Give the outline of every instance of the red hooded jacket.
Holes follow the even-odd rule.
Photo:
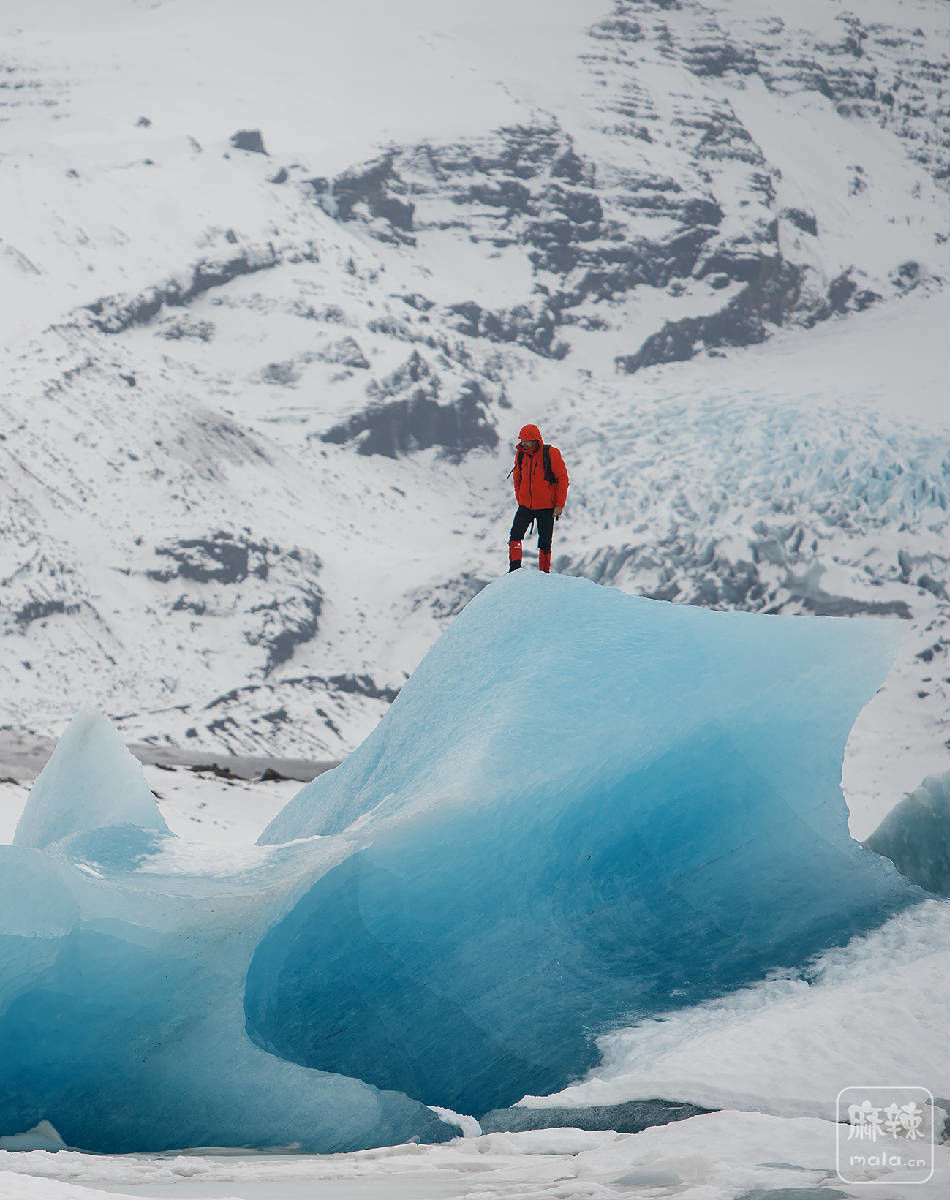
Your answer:
[[[513,474],[514,491],[519,505],[533,509],[545,509],[565,506],[569,479],[561,454],[556,447],[549,447],[551,469],[557,483],[551,484],[545,476],[543,461],[543,440],[537,425],[529,424],[520,429],[520,440],[534,440],[539,443],[536,451],[530,452],[519,449],[516,456]]]

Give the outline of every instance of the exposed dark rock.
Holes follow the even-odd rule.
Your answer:
[[[813,236],[818,237],[817,221],[815,215],[793,207],[787,207],[782,209],[779,215],[800,230]]]
[[[435,397],[440,391],[440,382],[427,361],[415,348],[405,362],[380,382],[372,381],[367,388],[367,394],[374,399],[388,398],[411,389],[416,397],[421,395]]]
[[[148,323],[165,307],[182,307],[206,291],[225,285],[235,278],[273,268],[282,262],[319,262],[319,254],[314,246],[308,245],[298,249],[280,252],[270,245],[263,250],[243,251],[231,258],[216,262],[202,260],[191,269],[191,278],[185,286],[174,279],[134,297],[116,296],[103,298],[86,306],[96,328],[105,333],[117,333],[134,326]]]
[[[846,311],[851,300],[857,290],[857,285],[850,277],[850,273],[843,273],[832,281],[828,289],[828,301],[832,312],[840,313]]]
[[[926,778],[917,789],[895,806],[878,827],[864,842],[865,847],[891,860],[901,873],[927,890],[942,896],[950,896],[950,771]]]
[[[849,275],[845,274],[834,280],[829,287],[828,294],[829,303],[833,312],[838,313],[848,311],[862,311],[882,298],[880,294],[866,288],[859,288]]]
[[[277,549],[265,543],[256,543],[218,531],[207,538],[188,538],[170,541],[156,546],[155,554],[171,559],[173,566],[145,571],[146,576],[160,582],[168,582],[176,578],[186,579],[201,583],[212,582],[231,584],[246,580],[252,568],[261,579],[266,579],[268,572],[268,557]]]
[[[320,353],[319,357],[327,362],[341,365],[356,369],[369,369],[370,364],[356,340],[348,335],[338,341],[333,343]]]
[[[548,304],[541,302],[534,306],[518,305],[508,310],[486,310],[473,301],[449,306],[448,311],[455,314],[460,318],[455,327],[458,332],[471,336],[480,336],[495,342],[518,343],[545,357],[560,359],[566,355],[568,347],[556,340],[558,319],[556,313]]]
[[[891,274],[891,281],[898,290],[902,292],[912,291],[921,282],[921,270],[919,262],[909,261],[899,265]]]
[[[719,204],[715,201],[707,198],[693,197],[686,200],[682,205],[681,211],[683,219],[690,226],[710,226],[717,229],[723,219],[723,213]]]
[[[448,197],[462,212],[458,225],[470,229],[472,240],[523,246],[535,271],[557,273],[566,283],[553,296],[493,312],[470,300],[449,306],[457,331],[471,337],[521,344],[545,357],[563,357],[568,348],[557,336],[558,325],[572,321],[570,310],[589,300],[609,301],[641,286],[674,287],[698,273],[720,289],[733,280],[746,286],[719,312],[664,327],[635,354],[618,359],[621,370],[687,358],[700,349],[759,342],[775,327],[801,315],[801,271],[778,254],[778,222],[759,223],[707,258],[707,248],[722,224],[723,211],[715,196],[688,194],[676,179],[619,171],[608,192],[595,187],[595,167],[576,152],[568,136],[553,123],[505,128],[484,142],[393,151],[333,181],[312,180],[326,207],[341,219],[374,219],[370,232],[379,236],[379,217],[398,228],[424,230],[428,196]],[[700,157],[724,158],[749,164],[748,185],[769,207],[775,203],[775,185],[761,152],[727,103],[678,121],[684,139]],[[755,56],[726,45],[714,62],[712,37],[692,48],[697,71],[755,69]],[[653,214],[677,221],[679,228],[661,240],[629,236],[626,212]],[[639,22],[632,9],[620,3],[613,16],[598,26],[602,39],[635,37]],[[842,303],[865,306],[874,296],[866,291],[842,299],[839,286],[823,311],[810,310],[810,319],[822,319]],[[818,234],[814,216],[790,208],[782,214],[800,229]],[[400,207],[411,194],[414,205],[411,222]],[[407,331],[406,340],[420,339]]]
[[[803,609],[817,616],[855,616],[859,615],[880,616],[895,616],[910,621],[914,615],[907,603],[899,600],[883,602],[868,602],[849,597],[836,596],[818,590],[802,597],[800,602]]]
[[[916,586],[930,593],[939,599],[948,599],[947,584],[946,578],[936,578],[924,572],[916,581]]]
[[[206,538],[188,538],[169,541],[156,547],[156,554],[172,560],[169,567],[146,571],[148,577],[164,583],[177,579],[185,579],[201,584],[237,587],[249,581],[269,582],[275,599],[249,605],[247,612],[250,628],[245,628],[244,637],[249,644],[262,647],[266,651],[265,676],[291,658],[297,645],[310,640],[316,635],[324,597],[314,580],[321,566],[318,557],[295,548],[285,552],[271,543],[253,541],[245,534],[235,535],[219,531]],[[170,611],[205,612],[202,601],[183,595],[176,599]]]
[[[55,615],[75,615],[81,611],[81,605],[77,603],[70,603],[61,599],[35,599],[21,606],[13,615],[16,624],[22,629],[34,622],[42,620]]]
[[[216,762],[207,765],[199,764],[193,765],[189,768],[193,773],[204,774],[211,774],[216,777],[231,780],[235,780],[241,778],[227,767],[222,767]]]
[[[264,671],[265,678],[275,669],[291,659],[297,646],[312,640],[317,635],[324,599],[321,589],[313,583],[298,583],[291,591],[272,603],[253,607],[250,612],[264,615],[260,631],[245,633],[245,638],[250,644],[264,646],[268,652]]]
[[[322,564],[314,553],[295,548],[285,551],[270,543],[253,541],[245,532],[237,535],[219,531],[204,538],[171,539],[156,547],[156,554],[172,561],[169,566],[145,572],[148,577],[164,584],[180,578],[199,584],[251,589],[239,593],[245,614],[243,637],[249,644],[262,647],[266,653],[263,671],[265,676],[291,658],[297,646],[314,638],[325,599],[315,580]],[[170,612],[189,612],[201,617],[221,603],[214,594],[210,605],[203,599],[182,593],[171,606]],[[262,583],[268,584],[264,601],[260,600]]]
[[[394,169],[395,154],[383,154],[360,168],[345,172],[331,180],[324,178],[311,179],[310,184],[319,202],[333,216],[342,221],[354,219],[358,205],[362,204],[371,216],[387,222],[395,229],[405,233],[412,232],[414,204],[403,197],[408,196],[408,189]]]
[[[682,128],[687,141],[692,143],[693,154],[699,159],[730,160],[766,167],[766,163],[761,151],[729,105],[712,108],[690,118],[674,118],[673,124]],[[774,191],[765,173],[757,179],[750,175],[750,182],[757,182],[767,199],[774,200]]]
[[[493,448],[498,444],[498,435],[485,410],[486,399],[478,383],[472,380],[453,403],[440,404],[432,397],[438,389],[431,383],[415,387],[408,397],[374,405],[323,434],[322,441],[335,444],[356,441],[358,453],[365,455],[378,454],[394,458],[407,453],[437,446],[452,460],[458,461],[471,450],[484,447]]]
[[[231,136],[230,143],[234,148],[255,153],[267,155],[260,130],[239,130]]]
[[[809,326],[837,315],[849,312],[862,311],[881,299],[880,294],[868,288],[861,288],[853,278],[850,269],[838,276],[830,283],[824,300],[810,308],[802,317],[802,323]]]
[[[298,364],[292,360],[284,362],[268,363],[261,373],[262,382],[283,386],[292,386],[300,379],[300,370]]]
[[[294,303],[293,308],[294,313],[301,318],[334,325],[345,325],[347,321],[345,312],[337,305],[325,305],[318,308],[298,301]]]
[[[663,363],[687,360],[704,348],[750,345],[766,340],[770,326],[782,326],[793,310],[801,294],[801,270],[780,258],[770,258],[763,255],[758,258],[754,279],[722,309],[708,316],[667,322],[660,331],[647,339],[636,354],[617,357],[617,370],[629,375],[644,367]],[[744,260],[735,259],[730,269],[739,270],[753,274],[753,267]]]
[[[204,602],[192,599],[183,593],[175,602],[171,607],[171,611],[186,611],[194,613],[196,615],[204,615],[207,610],[207,606]]]
[[[215,332],[215,326],[213,322],[206,320],[199,320],[186,315],[167,321],[156,333],[168,340],[172,341],[187,340],[194,340],[208,343],[213,339]]]
[[[267,182],[277,185],[285,183],[289,179],[289,174],[286,168],[281,167],[274,175],[268,178]]]
[[[519,1107],[492,1110],[481,1117],[479,1122],[483,1133],[520,1131],[548,1128],[577,1128],[585,1130],[613,1130],[619,1133],[637,1133],[651,1127],[663,1125],[716,1111],[691,1104],[657,1099],[633,1100],[617,1104],[600,1106],[531,1108]]]
[[[464,302],[450,305],[448,311],[457,315],[460,319],[454,326],[459,332],[472,337],[478,336],[482,312],[481,306],[474,302]]]
[[[593,170],[573,149],[569,148],[554,159],[551,164],[550,171],[553,178],[562,178],[573,184],[585,182],[593,183]]]
[[[309,693],[317,694],[333,691],[362,696],[391,703],[399,693],[399,689],[386,686],[381,687],[368,675],[341,674],[328,677],[314,674],[283,678],[277,683],[272,682],[252,683],[233,689],[209,702],[205,707],[205,711],[241,702],[256,693],[276,694],[275,689],[283,690],[300,688]]]
[[[456,194],[453,198],[457,204],[480,204],[505,209],[509,216],[514,213],[527,211],[531,192],[524,184],[515,179],[501,179],[491,184],[473,184],[464,193]]]
[[[758,73],[759,65],[754,48],[735,44],[721,38],[714,40],[695,43],[686,50],[684,56],[685,61],[692,73],[700,77],[709,76],[719,77],[729,72],[745,75]]]
[[[579,234],[585,241],[597,234],[604,215],[603,206],[595,191],[587,189],[568,188],[552,183],[544,193],[545,199],[573,225],[580,226]]]
[[[434,302],[428,299],[419,293],[413,293],[400,295],[396,297],[414,309],[420,312],[425,313],[431,310],[434,306]]]
[[[740,249],[717,252],[705,259],[695,272],[696,278],[703,278],[711,274],[723,274],[731,281],[751,284],[759,280],[762,272],[762,259],[760,254]]]
[[[428,608],[437,619],[444,622],[458,615],[474,596],[492,581],[472,573],[466,572],[434,588],[427,587],[412,594],[412,610],[416,611],[422,608]]]
[[[391,703],[399,693],[399,689],[387,686],[381,687],[368,675],[341,674],[326,678],[325,683],[330,690],[339,691],[344,693],[361,695],[374,699],[384,700]]]
[[[591,27],[589,33],[592,38],[614,42],[638,42],[644,40],[645,36],[641,25],[631,17],[622,13],[601,20]]]

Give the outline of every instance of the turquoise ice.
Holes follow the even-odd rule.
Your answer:
[[[247,1026],[259,1044],[289,1059],[373,1081],[432,1103],[474,1113],[561,1088],[595,1062],[594,1036],[607,1028],[712,997],[863,931],[921,892],[850,839],[840,781],[844,745],[856,715],[884,678],[902,630],[899,622],[777,617],[712,611],[637,598],[584,581],[524,571],[493,584],[474,600],[431,651],[375,732],[339,769],[314,781],[271,823],[267,841],[359,829],[367,844],[317,881],[262,942],[248,971]]]
[[[452,622],[369,739],[339,768],[305,788],[273,823],[261,845],[233,850],[188,845],[168,833],[137,767],[102,717],[81,713],[33,790],[13,847],[0,847],[0,1135],[18,1134],[47,1119],[68,1144],[101,1151],[152,1150],[192,1145],[290,1145],[327,1151],[454,1135],[426,1105],[473,1113],[562,1087],[595,1062],[594,1036],[607,1028],[715,996],[871,927],[922,895],[888,864],[850,840],[839,781],[844,743],[856,715],[887,673],[901,623],[719,613],[636,598],[585,581],[525,571],[491,584]]]
[[[0,846],[0,1136],[20,1134],[47,1119],[68,1145],[101,1152],[153,1151],[191,1146],[296,1146],[313,1151],[349,1150],[418,1138],[443,1141],[458,1131],[403,1094],[384,1093],[358,1080],[329,1075],[274,1057],[252,1044],[244,1029],[243,978],[254,947],[288,892],[346,851],[321,844],[286,849],[233,851],[213,846],[186,845],[168,833],[139,767],[103,716],[84,709],[69,727],[30,796],[13,846]]]

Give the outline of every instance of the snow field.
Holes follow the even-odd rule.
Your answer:
[[[812,1118],[783,1119],[758,1113],[723,1111],[631,1135],[559,1129],[461,1139],[439,1146],[404,1145],[382,1150],[318,1157],[217,1155],[213,1152],[182,1156],[87,1156],[73,1152],[13,1154],[0,1151],[0,1198],[11,1200],[101,1200],[113,1196],[169,1197],[173,1200],[301,1200],[316,1193],[324,1200],[541,1200],[612,1200],[624,1196],[662,1196],[677,1200],[731,1200],[753,1189],[820,1188],[845,1190],[835,1173],[835,1124]],[[937,1146],[935,1175],[927,1184],[891,1184],[885,1172],[870,1172],[869,1186],[850,1187],[852,1195],[885,1195],[895,1200],[943,1200],[950,1169],[950,1150]]]

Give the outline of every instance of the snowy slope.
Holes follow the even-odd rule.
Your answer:
[[[944,759],[947,475],[944,110],[948,44],[939,3],[873,3],[852,14],[829,0],[788,7],[737,0],[667,5],[489,0],[474,21],[463,6],[361,0],[350,8],[276,0],[266,12],[218,3],[47,0],[1,16],[7,41],[0,120],[4,393],[0,433],[3,724],[56,734],[85,699],[116,717],[125,736],[233,752],[340,757],[368,733],[449,616],[504,565],[511,438],[531,418],[564,450],[574,485],[555,548],[556,568],[673,601],[765,611],[855,613],[911,620],[893,677],[856,729],[844,776],[860,836]],[[232,134],[258,130],[264,154],[232,145]]]

